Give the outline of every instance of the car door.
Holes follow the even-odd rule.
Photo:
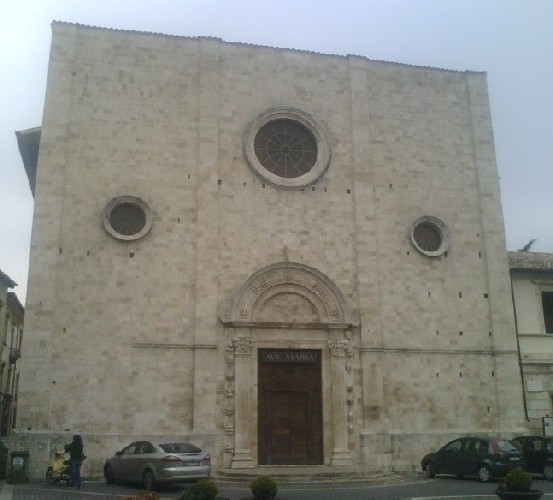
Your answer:
[[[0,477],[4,477],[6,474],[8,450],[4,443],[0,441]]]
[[[137,443],[132,443],[123,449],[117,459],[113,460],[112,464],[114,476],[118,479],[131,480],[133,479],[131,475],[133,461],[135,457],[135,452],[137,448]]]
[[[542,439],[538,437],[531,437],[533,438],[528,438],[524,444],[525,447],[523,451],[525,459],[527,463],[529,471],[533,473],[542,473],[543,469],[544,447],[544,443]]]
[[[445,445],[440,451],[438,456],[438,460],[436,464],[437,472],[444,474],[460,474],[460,468],[461,454],[463,446],[463,439],[457,439]]]
[[[512,443],[523,456],[524,462],[524,470],[529,471],[530,471],[529,465],[525,454],[525,443],[527,438],[523,437],[518,437],[511,440]]]
[[[543,438],[543,469],[542,471],[548,480],[553,479],[553,438]]]
[[[141,481],[143,476],[144,471],[147,465],[152,467],[156,470],[154,456],[156,452],[155,448],[151,443],[147,441],[143,441],[138,445],[135,453],[136,459],[133,465],[133,469],[132,474],[136,481]]]
[[[150,459],[153,448],[149,442],[145,441],[136,442],[136,446],[134,452],[128,462],[128,468],[129,480],[140,482],[142,478],[144,467]]]
[[[473,476],[477,474],[478,466],[480,462],[480,457],[481,443],[479,439],[474,438],[470,438],[465,440],[461,453],[460,466],[461,472],[460,474],[468,476]]]

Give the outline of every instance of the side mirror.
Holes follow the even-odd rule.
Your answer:
[[[116,456],[120,456],[124,453],[121,451],[117,451],[116,454]]]

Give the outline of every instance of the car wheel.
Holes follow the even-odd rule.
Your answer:
[[[53,478],[53,469],[54,468],[50,467],[47,469],[46,476],[46,480],[48,484],[54,484],[55,482]]]
[[[107,484],[114,484],[115,482],[115,476],[114,476],[112,467],[108,464],[104,466],[104,476]]]
[[[481,465],[478,470],[478,478],[479,478],[481,482],[485,483],[491,481],[492,477],[492,476],[490,468],[486,465]]]
[[[426,478],[434,478],[436,475],[436,473],[434,465],[431,463],[427,463],[425,467],[425,474]]]
[[[553,465],[549,464],[545,466],[544,467],[544,472],[543,470],[544,478],[547,480],[553,480]]]
[[[143,474],[143,486],[146,491],[150,491],[154,490],[155,486],[155,479],[153,473],[150,469],[146,469]]]

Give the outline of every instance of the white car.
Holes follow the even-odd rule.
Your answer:
[[[211,471],[211,456],[193,444],[183,442],[153,443],[149,441],[135,441],[107,460],[104,466],[104,476],[107,483],[122,481],[141,483],[146,490],[153,490],[156,484],[163,484],[187,481],[210,477]]]

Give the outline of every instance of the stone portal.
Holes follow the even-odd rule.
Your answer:
[[[236,295],[231,307],[221,316],[223,324],[232,329],[227,344],[227,375],[225,428],[226,438],[225,448],[231,456],[230,464],[232,468],[252,467],[256,465],[349,465],[353,462],[348,440],[348,422],[352,402],[346,398],[351,385],[351,330],[355,326],[349,309],[340,291],[329,278],[317,270],[298,263],[283,262],[263,268],[250,277]]]

